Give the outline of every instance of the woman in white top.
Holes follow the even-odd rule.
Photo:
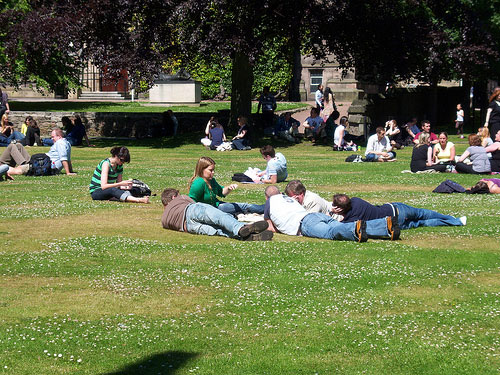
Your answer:
[[[357,146],[352,141],[346,142],[345,138],[346,132],[345,130],[348,125],[348,119],[346,116],[342,116],[339,125],[335,128],[334,137],[334,149],[341,151],[345,150],[346,151],[357,151]]]
[[[456,152],[454,143],[448,141],[448,134],[445,132],[441,132],[438,139],[439,143],[436,144],[433,150],[433,160],[435,164],[447,164],[451,162],[455,161]]]
[[[461,138],[464,138],[463,131],[464,116],[464,112],[462,108],[461,104],[457,104],[457,110],[456,114],[455,127],[457,130],[457,135],[460,135]]]

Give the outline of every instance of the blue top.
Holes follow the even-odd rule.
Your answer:
[[[222,144],[223,142],[224,131],[222,127],[214,127],[216,128],[211,128],[210,131],[209,131],[212,138],[211,146],[217,147],[218,146]]]
[[[51,160],[52,164],[52,169],[61,170],[63,166],[61,161],[70,161],[71,155],[71,146],[69,142],[65,138],[61,138],[52,145],[49,151],[46,155],[48,155]]]
[[[277,182],[281,182],[285,180],[288,176],[287,169],[287,163],[285,158],[282,153],[276,153],[275,157],[269,160],[267,164],[266,173],[267,178],[269,179],[271,175],[277,175]]]
[[[386,204],[379,206],[375,206],[364,200],[356,197],[351,197],[351,209],[344,216],[343,222],[354,222],[358,220],[363,220],[367,221],[386,217],[387,216],[393,216],[393,209],[390,204]]]

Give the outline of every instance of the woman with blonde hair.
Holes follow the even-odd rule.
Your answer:
[[[418,139],[418,144],[416,144],[413,150],[411,160],[410,167],[411,171],[415,173],[421,171],[434,170],[438,172],[444,172],[446,169],[446,165],[442,164],[434,164],[432,160],[432,148],[430,145],[430,134],[427,132],[420,132]]]
[[[480,127],[477,134],[480,138],[481,140],[481,145],[484,147],[486,147],[492,144],[493,142],[492,138],[491,140],[489,129],[486,127]]]
[[[0,123],[0,146],[7,146],[13,141],[21,140],[26,137],[20,132],[14,130],[13,124],[9,121],[7,113],[4,113],[1,118]]]
[[[237,188],[238,184],[231,184],[225,187],[221,186],[214,177],[215,167],[215,161],[209,157],[201,157],[198,161],[195,168],[194,173],[189,182],[189,195],[194,201],[208,204],[218,208],[227,213],[235,215],[242,213],[253,213],[264,214],[264,205],[259,205],[244,203],[227,203],[219,200],[217,197],[225,198],[228,194]]]
[[[460,173],[477,174],[490,173],[491,167],[489,159],[485,148],[481,146],[481,141],[480,137],[476,134],[470,134],[468,137],[470,147],[462,154],[458,161],[456,165],[456,171]],[[473,165],[466,164],[463,162],[467,157],[469,157]]]

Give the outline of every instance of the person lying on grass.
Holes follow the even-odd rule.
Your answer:
[[[342,240],[362,242],[366,242],[368,238],[375,238],[396,240],[399,239],[400,230],[396,219],[390,216],[380,219],[367,221],[361,220],[351,223],[341,223],[329,216],[319,212],[309,213],[306,210],[295,198],[280,194],[279,190],[275,185],[267,187],[265,193],[267,201],[265,205],[264,218],[268,221],[270,230],[290,235],[305,235],[303,236],[335,240]]]
[[[163,228],[168,229],[195,234],[202,234],[211,236],[215,235],[234,238],[246,241],[262,241],[271,240],[274,232],[268,231],[268,223],[262,220],[249,224],[245,224],[236,220],[233,216],[205,203],[196,202],[188,196],[184,195],[180,195],[178,190],[172,188],[168,188],[163,191],[161,198],[164,207],[164,211],[161,219]]]
[[[117,200],[125,202],[142,203],[149,203],[149,197],[145,196],[140,198],[132,196],[130,190],[132,187],[132,180],[122,180],[123,168],[123,163],[130,163],[130,155],[129,150],[125,147],[116,146],[111,149],[111,157],[103,160],[98,164],[93,174],[89,187],[90,193],[93,200]]]
[[[338,215],[341,215],[339,220],[343,222],[354,222],[358,220],[370,220],[382,218],[388,216],[396,216],[400,229],[408,229],[423,226],[433,227],[438,226],[461,226],[466,224],[466,217],[456,218],[452,216],[439,213],[431,210],[413,207],[399,202],[389,203],[379,206],[375,206],[360,198],[354,197],[351,198],[344,194],[337,194],[333,196],[332,212]]]

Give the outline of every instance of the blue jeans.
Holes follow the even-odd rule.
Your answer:
[[[344,240],[357,241],[358,239],[355,233],[356,222],[346,223],[338,222],[329,216],[321,213],[308,213],[302,220],[300,229],[303,235],[309,237],[321,238],[335,240]],[[371,220],[366,222],[367,226],[367,233],[369,238],[390,238],[388,231],[386,218]]]
[[[120,188],[112,187],[114,188],[102,189],[98,189],[92,192],[91,196],[93,200],[108,200],[112,198],[118,199],[121,201],[126,201],[126,198],[131,195],[130,191],[126,190],[118,189]]]
[[[260,205],[244,203],[231,203],[221,202],[218,207],[218,209],[226,213],[230,214],[235,215],[243,213],[245,214],[250,213],[264,214],[264,205]]]
[[[401,229],[406,229],[415,228],[421,226],[435,227],[436,226],[459,226],[463,225],[459,219],[449,215],[445,215],[428,209],[417,208],[398,202],[396,202],[391,204],[398,209],[398,222]]]
[[[187,232],[195,234],[202,234],[211,236],[215,235],[229,237],[238,237],[238,232],[244,225],[243,223],[238,221],[232,216],[210,205],[203,203],[193,203],[187,207],[185,215],[186,226]]]
[[[12,140],[21,140],[25,138],[25,135],[18,131],[12,131],[12,133],[7,137],[6,137],[2,134],[0,134],[0,145],[6,146],[12,142]]]
[[[55,143],[54,142],[51,138],[46,138],[42,139],[42,144],[45,146],[51,146]]]
[[[9,168],[9,166],[5,164],[0,164],[0,178],[1,180],[1,176],[2,176],[8,172]]]
[[[365,158],[366,162],[372,162],[377,161],[380,157],[380,155],[377,155],[373,153],[369,153]],[[391,159],[395,158],[396,154],[397,153],[390,151],[392,152],[388,152],[389,156],[389,159]]]

